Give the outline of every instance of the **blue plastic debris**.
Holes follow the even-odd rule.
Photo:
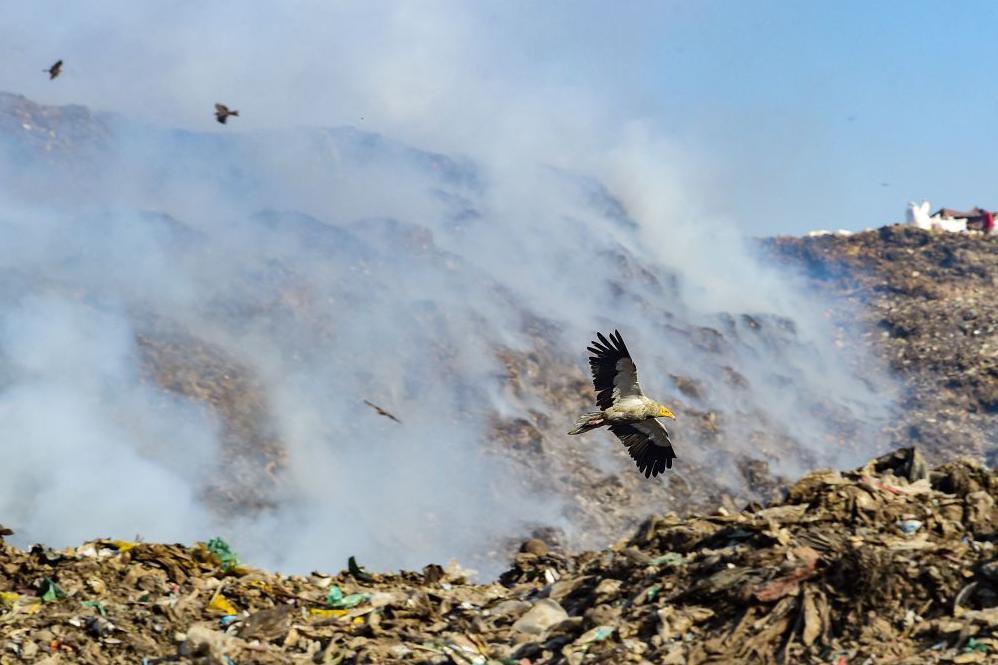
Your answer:
[[[219,623],[222,628],[225,628],[234,623],[242,619],[237,615],[226,615],[219,618]]]
[[[602,641],[611,636],[614,632],[614,628],[609,626],[599,626],[596,630],[594,637],[594,641]]]

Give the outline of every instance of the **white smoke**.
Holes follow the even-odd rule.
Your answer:
[[[2,123],[0,207],[0,269],[8,284],[2,299],[0,418],[8,444],[9,483],[0,488],[0,519],[26,539],[61,545],[100,535],[191,541],[222,532],[251,561],[295,570],[331,568],[353,553],[374,567],[412,567],[454,556],[475,558],[530,524],[562,520],[557,497],[536,494],[481,446],[490,413],[523,408],[500,394],[495,346],[529,347],[521,326],[524,311],[546,317],[581,354],[594,329],[620,327],[641,359],[643,385],[652,394],[666,394],[670,372],[700,377],[739,412],[759,409],[805,444],[815,459],[839,464],[873,445],[861,439],[850,450],[824,449],[827,426],[815,410],[834,404],[874,419],[883,401],[848,369],[820,307],[786,275],[759,265],[736,223],[702,215],[704,197],[683,172],[701,166],[635,111],[608,71],[562,77],[573,59],[538,50],[555,13],[535,7],[537,25],[506,4],[484,9],[457,2],[398,6],[375,3],[185,3],[168,12],[107,0],[47,22],[25,8],[11,8],[8,40],[22,69],[0,73],[0,86],[46,101],[86,103],[122,116],[68,113],[48,128]],[[258,409],[287,453],[278,484],[266,489],[272,503],[248,517],[221,517],[203,495],[215,475],[246,461],[227,458],[222,426],[204,406],[162,393],[142,378],[135,337],[164,323],[222,350],[259,380],[265,402]],[[791,318],[798,344],[775,349],[741,329],[735,354],[754,389],[747,404],[720,381],[718,361],[670,331],[670,316],[689,325],[719,326],[719,311]],[[611,252],[633,256],[675,288],[632,284],[630,297],[616,297],[606,282],[617,277]],[[214,101],[225,101],[243,112],[222,130],[209,116]],[[50,83],[35,70],[58,56],[67,59],[64,77]],[[403,419],[402,427],[365,410],[361,399],[377,401]],[[813,460],[783,459],[779,470],[792,473]],[[690,465],[709,461],[711,452],[688,451]],[[587,31],[606,17],[586,8]],[[642,18],[625,13],[618,19],[638,31]],[[567,425],[576,414],[552,414]]]

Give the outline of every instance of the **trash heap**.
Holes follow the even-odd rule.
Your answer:
[[[809,284],[831,305],[827,314],[845,331],[841,343],[873,349],[903,381],[905,391],[896,397],[900,409],[891,432],[885,432],[885,439],[897,445],[918,445],[934,464],[963,454],[981,457],[998,467],[998,335],[998,300],[994,296],[998,275],[998,236],[937,233],[896,225],[843,237],[829,236],[810,238],[780,237],[762,241],[768,258],[804,272]]]
[[[346,570],[336,575],[282,576],[243,566],[225,542],[217,539],[191,547],[101,540],[60,552],[37,546],[26,552],[0,542],[0,663],[328,663],[452,663],[456,664],[617,663],[984,663],[998,659],[998,508],[998,474],[968,459],[929,470],[917,450],[901,449],[852,472],[814,471],[793,485],[781,503],[683,518],[670,514],[647,519],[632,536],[603,551],[566,555],[538,538],[524,542],[510,569],[495,582],[475,585],[457,564],[389,575],[370,572],[351,558]]]

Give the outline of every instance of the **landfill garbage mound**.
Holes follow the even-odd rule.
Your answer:
[[[605,550],[569,555],[539,538],[524,542],[508,571],[491,584],[473,584],[458,563],[389,575],[369,571],[352,558],[338,575],[287,576],[246,568],[220,539],[186,546],[100,540],[58,552],[38,546],[26,552],[0,542],[0,663],[390,663],[676,663],[969,663],[986,662],[998,655],[998,474],[967,458],[930,470],[918,451],[908,447],[879,458],[852,472],[814,471],[793,484],[781,502],[682,518],[672,513],[647,519],[633,534]]]
[[[781,237],[763,241],[767,253],[803,271],[813,287],[826,296],[835,317],[852,322],[858,314],[862,319],[862,330],[846,341],[875,350],[903,380],[905,391],[899,400],[898,417],[887,437],[895,446],[917,444],[933,464],[964,455],[978,456],[994,467],[998,461],[998,301],[994,296],[998,283],[998,237],[964,233],[935,233],[908,226],[896,225],[846,236],[828,236],[805,238]]]

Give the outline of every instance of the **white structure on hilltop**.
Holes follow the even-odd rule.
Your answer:
[[[949,218],[937,213],[935,216],[930,215],[930,203],[924,199],[920,205],[910,201],[906,214],[906,220],[908,224],[924,230],[931,230],[935,229],[953,232],[967,232],[967,218]]]

